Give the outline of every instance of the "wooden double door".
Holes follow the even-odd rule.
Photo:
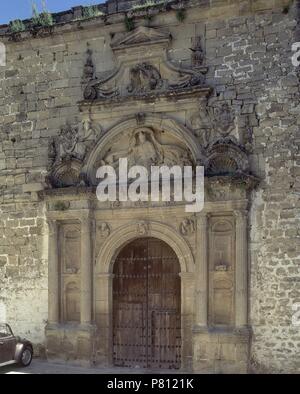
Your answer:
[[[180,267],[178,259],[175,253],[166,243],[154,238],[141,238],[130,243],[122,249],[116,259],[114,266],[113,293],[113,357],[114,365],[128,367],[176,369],[180,368],[181,356],[181,305]]]

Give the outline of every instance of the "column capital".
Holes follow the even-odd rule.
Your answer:
[[[196,215],[197,222],[197,225],[201,227],[206,227],[207,225],[209,216],[208,215],[206,212],[203,212]]]
[[[80,220],[81,224],[81,225],[86,226],[90,226],[92,221],[92,217],[89,214],[81,216],[79,220]]]
[[[48,226],[49,232],[49,236],[55,236],[57,233],[58,228],[57,223],[57,221],[52,219],[48,219],[50,218],[46,219],[47,224]]]
[[[236,219],[237,223],[242,222],[246,220],[248,216],[248,210],[242,209],[244,210],[236,210],[234,211],[234,215]]]

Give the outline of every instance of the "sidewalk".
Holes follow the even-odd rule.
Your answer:
[[[89,368],[85,367],[73,366],[65,363],[59,364],[51,363],[44,360],[34,359],[29,367],[25,368],[20,367],[15,364],[3,367],[0,367],[0,374],[149,374],[153,373],[158,374],[180,374],[185,372],[175,370],[152,370],[128,368],[103,368],[91,367]]]

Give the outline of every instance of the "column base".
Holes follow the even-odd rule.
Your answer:
[[[197,373],[238,373],[243,374],[248,373],[250,334],[250,329],[246,327],[240,329],[230,328],[215,328],[196,326],[193,329],[193,371]]]
[[[96,335],[96,327],[92,324],[85,325],[77,324],[48,324],[45,329],[46,341],[46,356],[48,360],[59,362],[69,362],[74,365],[89,366],[93,365],[95,357],[94,354]]]

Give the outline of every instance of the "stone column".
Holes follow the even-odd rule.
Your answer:
[[[113,364],[113,355],[111,349],[111,345],[113,341],[113,296],[113,282],[114,274],[106,272],[104,273],[98,273],[96,277],[95,290],[95,318],[98,330],[101,332],[97,340],[97,364],[103,367],[112,366]]]
[[[59,320],[59,280],[58,257],[58,226],[56,220],[48,220],[49,233],[48,252],[48,318],[49,324],[58,324]]]
[[[247,246],[247,211],[235,211],[236,223],[236,264],[235,297],[235,306],[236,304],[235,317],[236,327],[246,327],[248,323],[248,288],[247,284],[248,274],[248,266],[247,257],[248,253]]]
[[[92,312],[92,269],[91,230],[91,221],[89,217],[81,219],[81,291],[80,308],[81,324],[86,325],[91,324]]]
[[[197,226],[196,243],[197,247],[196,256],[196,320],[196,326],[206,327],[208,322],[208,257],[208,247],[207,224],[207,215],[203,213],[198,215],[197,216]]]
[[[180,272],[181,282],[181,322],[182,336],[181,340],[182,345],[181,350],[181,368],[189,370],[192,366],[193,352],[191,330],[193,323],[194,318],[193,314],[194,310],[194,305],[193,303],[195,291],[195,274],[192,272]]]

